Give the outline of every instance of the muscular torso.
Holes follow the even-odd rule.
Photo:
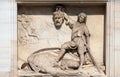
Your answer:
[[[72,31],[71,40],[77,42],[78,42],[79,39],[82,39],[85,43],[85,31],[84,27],[87,26],[85,24],[81,24],[78,22],[76,22],[73,26]]]

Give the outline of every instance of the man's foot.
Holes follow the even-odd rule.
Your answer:
[[[78,69],[79,70],[83,69],[82,68],[82,65],[80,65]]]
[[[86,71],[82,69],[78,69],[78,74],[83,75],[87,75],[90,74]]]

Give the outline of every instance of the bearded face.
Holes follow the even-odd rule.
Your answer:
[[[54,26],[55,24],[56,28],[60,28],[62,26],[64,19],[63,18],[59,16],[55,16],[54,19]]]
[[[62,13],[60,13],[56,12],[53,16],[53,21],[56,28],[56,29],[60,29],[64,21],[64,18]]]

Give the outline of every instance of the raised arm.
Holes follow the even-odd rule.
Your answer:
[[[73,24],[76,22],[73,20],[64,12],[64,18],[66,22],[65,23],[66,25],[70,27],[71,30],[73,28]]]

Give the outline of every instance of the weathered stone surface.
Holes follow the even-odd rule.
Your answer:
[[[26,14],[25,14],[27,17],[32,19],[31,23],[34,28],[37,32],[39,36],[39,40],[38,41],[36,37],[29,36],[31,37],[28,40],[28,44],[24,45],[24,46],[19,44],[18,47],[18,53],[19,58],[20,58],[26,61],[27,57],[33,52],[43,48],[50,47],[61,47],[61,43],[62,44],[67,41],[70,41],[71,35],[71,31],[64,23],[60,30],[56,30],[53,23],[52,18],[52,10],[54,10],[50,7],[22,7],[24,8],[23,11],[25,10]],[[98,64],[103,64],[103,57],[104,49],[103,51],[104,41],[104,17],[105,11],[104,13],[104,8],[100,6],[96,7],[66,7],[67,9],[67,11],[66,11],[71,18],[76,21],[77,17],[77,13],[78,14],[83,10],[85,9],[85,13],[86,12],[88,16],[87,20],[87,24],[91,34],[90,43],[91,49],[91,53],[94,53],[96,54],[92,56],[94,56]],[[23,9],[20,6],[19,11]],[[19,12],[18,16],[21,16],[21,13]],[[18,24],[18,29],[21,25]],[[18,38],[20,36],[19,34]],[[22,32],[24,33],[23,30]],[[100,52],[98,53],[95,52]],[[92,8],[92,12],[91,10]],[[18,30],[20,30],[19,28]],[[96,38],[97,37],[99,38]]]
[[[115,60],[115,65],[116,63],[115,68],[115,76],[112,77],[119,77],[120,75],[119,69],[118,68],[120,64],[119,61],[119,53],[120,55],[119,50],[119,43],[120,45],[119,40],[119,27],[117,26],[119,26],[118,21],[119,23],[119,17],[118,19],[119,15],[117,16],[118,15],[114,15],[118,18],[114,19],[118,22],[116,23],[115,21],[115,25],[112,25],[111,26],[111,21],[107,28],[108,30],[109,26],[113,28],[114,29],[115,28],[118,30],[116,31],[115,32],[115,39],[111,40],[108,39],[108,40],[111,44],[112,41],[115,41],[115,46],[113,45],[115,47],[115,51],[113,51],[113,53],[115,52],[115,56],[116,54],[115,59],[116,60],[113,59],[113,61],[110,62],[113,62],[113,63],[110,64],[110,65],[114,65],[114,63]],[[10,17],[11,19],[12,20],[16,23],[17,23],[16,20],[16,16],[15,18],[16,14],[16,11],[14,15],[13,14],[13,8],[15,9],[18,7],[16,6],[14,7],[11,8],[12,13],[10,13],[12,16],[14,16],[14,17]],[[16,26],[12,27],[14,34],[14,38],[18,37],[17,36],[17,32],[16,31],[17,27],[16,29],[17,24],[14,24]],[[2,22],[0,22],[2,25],[6,25],[4,24],[8,25],[10,25],[5,23],[6,24],[2,23],[7,20],[5,19],[2,19],[3,17],[5,17],[4,15],[2,18],[1,16],[2,21],[1,19],[0,21]],[[8,75],[8,76],[8,77],[12,77],[13,76],[9,75],[8,74],[8,72],[5,72],[6,74],[1,73],[1,76],[7,77],[6,75]],[[7,14],[8,12],[9,11],[11,10],[7,9],[8,10],[8,11],[6,11],[4,11],[6,10],[4,9],[8,7],[4,7],[3,6],[0,8],[4,10],[0,10],[6,12]],[[115,11],[111,11],[116,13],[114,14],[119,14],[119,10],[118,12],[119,8],[114,9],[116,10],[112,9]],[[116,4],[118,5],[114,7],[119,7],[119,0],[115,0],[116,2],[115,6]],[[3,30],[6,30],[6,28],[4,29],[5,28],[1,28],[2,30],[1,31],[2,35],[0,36],[5,36],[3,34]],[[111,36],[111,33],[113,32],[109,33],[108,32],[107,36]],[[14,58],[18,55],[14,55],[15,57],[11,60],[13,61],[16,59]],[[4,46],[9,46],[9,45],[5,43]],[[107,61],[106,61],[109,66],[109,63],[108,59]],[[112,58],[113,58],[113,54],[110,56]],[[112,71],[108,70],[112,73],[113,73],[113,70]],[[111,69],[113,68],[111,68],[108,66],[107,67]],[[1,0],[1,4],[4,4],[2,2]],[[111,17],[111,15],[107,15],[110,17]],[[16,68],[16,64],[18,63],[14,64]],[[110,11],[107,12],[112,13]],[[4,1],[7,2],[7,0]],[[111,1],[115,2],[112,0],[111,0]],[[7,6],[7,4],[4,5]],[[15,52],[17,52],[16,49]],[[110,8],[109,6],[108,9]],[[118,25],[116,26],[117,23]],[[5,51],[0,51],[3,52]],[[106,57],[108,58],[109,56]],[[11,62],[14,63],[16,62]],[[113,76],[108,76],[111,77]],[[107,23],[109,23],[108,21]],[[15,41],[17,41],[16,39]],[[3,42],[2,40],[1,42]],[[3,45],[2,43],[1,45]],[[16,69],[15,67],[14,69]],[[113,36],[114,38],[114,35]],[[114,69],[114,66],[113,67]],[[13,71],[13,68],[12,69]],[[107,72],[108,74],[108,71]]]
[[[49,57],[50,55],[46,53],[45,55],[41,55],[41,53],[37,54],[34,54],[30,56],[29,55],[37,50],[43,48],[57,47],[61,47],[61,46],[64,42],[72,40],[71,39],[71,31],[68,26],[67,27],[64,21],[63,25],[59,28],[61,29],[57,29],[55,28],[56,24],[55,23],[53,24],[52,15],[52,8],[50,7],[42,7],[37,6],[33,7],[32,6],[28,7],[22,6],[23,7],[19,7],[18,14],[18,59],[18,65],[19,67],[17,68],[21,69],[21,65],[26,62],[28,61],[29,64],[34,71],[39,71],[48,73],[53,74],[62,74],[60,73],[66,74],[71,72],[68,71],[66,72],[60,69],[53,68],[52,62],[55,62],[54,58],[51,58],[54,56]],[[95,54],[93,56],[97,62],[98,65],[101,66],[105,63],[103,63],[104,57],[103,55],[104,51],[103,47],[104,45],[104,22],[105,10],[102,6],[94,7],[91,6],[90,8],[86,7],[75,7],[69,6],[67,7],[66,8],[66,13],[75,21],[77,21],[77,16],[83,9],[87,14],[87,26],[89,29],[91,35],[90,42],[90,46],[91,50],[90,52]],[[93,71],[89,74],[87,75],[92,75],[91,73],[96,73],[96,71]],[[81,72],[84,74],[86,72]],[[99,53],[95,53],[96,51]],[[86,67],[86,69],[85,71],[88,69]],[[99,10],[96,9],[100,8],[99,9]],[[95,37],[100,37],[98,38]],[[91,10],[92,8],[92,12]],[[98,29],[99,27],[99,31]],[[95,43],[95,47],[94,45]],[[85,53],[85,50],[84,51]],[[45,56],[46,55],[48,56]],[[29,59],[28,57],[29,56]],[[47,67],[49,68],[46,68]]]

